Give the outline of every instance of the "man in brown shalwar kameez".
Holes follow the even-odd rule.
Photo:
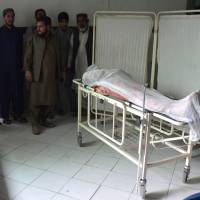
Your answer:
[[[57,50],[58,50],[55,38],[49,29],[49,19],[46,17],[38,20],[36,24],[36,32],[28,39],[25,51],[24,62],[24,70],[26,71],[25,76],[27,80],[31,82],[30,108],[31,114],[32,128],[33,134],[40,134],[41,130],[40,126],[49,127],[55,127],[55,124],[47,120],[47,117],[51,108],[55,105],[56,101],[56,83],[58,63],[58,54]]]

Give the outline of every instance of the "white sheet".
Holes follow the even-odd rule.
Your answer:
[[[189,123],[190,127],[190,135],[192,140],[196,141],[200,139],[200,91],[193,92],[189,95],[182,99],[178,100],[173,100],[163,95],[157,91],[152,89],[147,89],[146,94],[145,109],[155,112],[164,114],[178,121]],[[86,73],[84,73],[82,80],[84,84],[91,86],[89,87],[98,86],[102,86],[109,89],[114,92],[126,98],[130,102],[142,107],[143,105],[143,85],[137,83],[132,79],[130,75],[123,71],[118,69],[101,69],[96,66],[91,66]]]
[[[172,15],[164,16],[164,15],[160,17],[159,23],[158,44],[158,90],[167,96],[171,96],[175,98],[181,98],[189,94],[193,91],[200,89],[200,30],[200,15]]]

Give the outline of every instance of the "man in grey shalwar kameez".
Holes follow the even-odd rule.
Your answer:
[[[49,24],[49,20],[45,17],[37,20],[37,28],[35,33],[28,39],[24,59],[24,68],[26,72],[25,75],[27,80],[31,82],[30,106],[31,114],[32,128],[33,134],[40,134],[41,130],[40,125],[47,127],[55,127],[55,124],[47,120],[48,115],[51,108],[55,106],[56,98],[56,89],[57,69],[59,65],[58,55],[58,51],[56,39],[52,33],[48,29]]]

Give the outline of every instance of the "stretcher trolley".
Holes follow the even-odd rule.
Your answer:
[[[94,30],[93,53],[93,63],[103,68],[112,68],[111,67],[122,69],[131,75],[134,81],[144,85],[143,107],[141,107],[126,101],[121,100],[95,92],[93,88],[83,84],[81,80],[73,80],[78,88],[78,128],[77,141],[81,147],[83,143],[82,130],[85,130],[93,135],[122,155],[132,162],[137,165],[138,169],[137,174],[137,188],[143,198],[145,198],[147,180],[146,175],[148,168],[160,165],[174,160],[186,158],[183,174],[183,181],[187,182],[190,170],[191,155],[194,142],[191,140],[189,127],[187,123],[177,121],[166,116],[161,113],[154,113],[145,109],[145,103],[146,83],[151,83],[149,87],[154,87],[155,79],[155,66],[160,64],[161,59],[158,62],[158,53],[161,58],[162,51],[159,46],[160,38],[158,37],[159,31],[162,21],[160,17],[167,13],[160,13],[156,15],[150,12],[96,12],[94,16]],[[164,158],[152,161],[148,157],[153,148],[161,150],[167,148],[174,150],[174,155]],[[82,109],[83,101],[87,102],[87,116],[82,118]],[[151,71],[151,79],[149,75]]]

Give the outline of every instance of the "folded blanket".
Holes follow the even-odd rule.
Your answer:
[[[166,115],[175,120],[183,122],[188,123],[190,127],[190,134],[191,140],[196,141],[200,139],[200,91],[196,91],[192,93],[184,98],[179,100],[174,100],[167,97],[160,93],[156,90],[147,88],[146,90],[145,103],[145,109],[154,112],[160,113]],[[136,83],[132,79],[129,74],[121,70],[117,69],[101,69],[92,64],[84,74],[82,80],[83,83],[90,86],[95,88],[97,92],[107,95],[114,96],[120,99],[123,99],[142,107],[143,106],[144,86]]]

